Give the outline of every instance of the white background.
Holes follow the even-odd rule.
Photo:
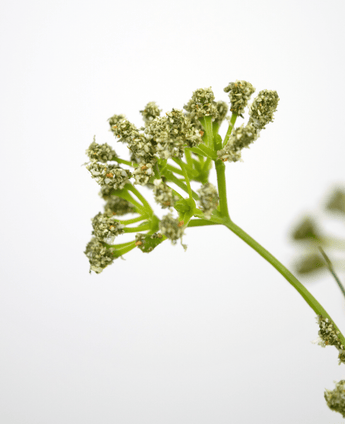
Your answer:
[[[139,424],[312,423],[342,423],[342,417],[328,409],[322,396],[325,388],[333,389],[335,381],[345,378],[344,365],[338,367],[336,350],[312,345],[318,330],[314,313],[297,293],[268,263],[225,228],[191,228],[186,233],[187,252],[166,242],[148,256],[136,249],[98,275],[88,275],[89,264],[83,252],[92,232],[90,220],[102,207],[98,187],[82,164],[86,161],[85,151],[95,134],[99,143],[107,142],[121,152],[108,128],[107,118],[121,112],[140,127],[140,111],[148,101],[155,101],[166,111],[184,106],[195,89],[212,86],[217,100],[228,99],[222,88],[235,79],[249,80],[257,90],[276,89],[281,99],[274,120],[243,156],[244,162],[227,165],[228,195],[232,219],[290,267],[300,250],[289,241],[289,231],[305,213],[315,213],[332,187],[344,183],[344,79],[345,2],[332,0],[153,1],[1,1],[1,181],[0,422],[4,424]],[[301,279],[345,331],[345,303],[331,276],[324,272],[323,277]],[[327,224],[338,236],[344,233],[341,221]]]

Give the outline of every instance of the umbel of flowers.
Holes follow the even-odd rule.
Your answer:
[[[89,260],[90,272],[101,273],[118,258],[137,248],[144,253],[150,253],[167,239],[173,244],[181,243],[186,228],[214,225],[222,225],[226,227],[261,255],[295,288],[317,315],[320,328],[319,342],[322,346],[333,345],[338,349],[340,362],[345,362],[345,339],[327,312],[287,268],[242,229],[235,224],[230,217],[227,201],[225,170],[226,164],[241,161],[243,151],[258,139],[262,132],[273,119],[279,100],[277,91],[261,90],[250,104],[255,88],[248,81],[238,80],[228,84],[224,90],[229,96],[229,105],[223,100],[216,101],[211,87],[195,90],[183,109],[173,109],[164,114],[153,100],[140,111],[143,121],[142,127],[138,127],[128,120],[124,114],[113,115],[108,121],[116,141],[128,147],[128,158],[120,158],[108,143],[99,144],[94,140],[86,151],[89,161],[86,167],[100,188],[100,196],[105,201],[104,210],[92,218],[92,237],[86,247],[85,254]],[[330,408],[343,413],[344,406],[341,381],[334,393],[327,391],[325,395]],[[157,217],[139,186],[153,191],[154,200],[163,210],[162,218]],[[309,222],[295,234],[297,238],[311,235],[316,238],[316,233]],[[216,169],[217,187],[208,180],[212,165]],[[238,117],[242,118],[246,107],[249,113],[249,121],[236,126]],[[121,236],[128,233],[133,233],[133,240],[121,242]],[[227,125],[225,137],[221,137],[218,132],[222,124]]]
[[[136,248],[143,250],[142,243],[138,242],[138,234],[154,235],[159,233],[161,237],[156,237],[154,247],[169,238],[174,245],[184,234],[186,227],[220,223],[219,218],[226,215],[223,193],[219,194],[217,188],[209,182],[210,170],[214,162],[217,169],[223,172],[224,162],[235,162],[241,159],[241,152],[258,138],[260,131],[271,121],[278,104],[279,97],[275,91],[265,90],[261,91],[249,107],[249,122],[234,128],[237,117],[242,115],[255,89],[248,81],[237,81],[228,84],[224,91],[229,95],[231,115],[227,116],[229,107],[223,100],[217,101],[211,88],[196,89],[183,109],[173,109],[161,115],[162,110],[153,102],[149,102],[140,112],[143,119],[143,126],[138,128],[122,114],[114,115],[108,120],[116,141],[125,144],[129,151],[129,159],[119,158],[114,149],[106,143],[97,145],[95,138],[86,151],[89,161],[86,167],[95,181],[100,185],[100,195],[106,201],[103,212],[96,215],[92,220],[93,238],[87,245],[85,253],[90,263],[90,271],[100,273],[117,258]],[[155,201],[164,209],[168,209],[168,213],[160,220],[136,186],[146,186],[153,191]],[[133,242],[115,243],[121,234],[133,233]],[[223,121],[229,125],[224,140],[219,136],[218,131]],[[193,190],[192,184],[199,183],[201,188]],[[121,219],[126,214],[130,214],[129,219]]]

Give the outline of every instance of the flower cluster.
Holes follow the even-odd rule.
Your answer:
[[[116,196],[113,196],[109,197],[104,207],[104,214],[110,217],[116,215],[116,216],[120,216],[131,213],[135,213],[136,211],[135,207],[126,200]]]
[[[139,112],[143,115],[142,116],[145,123],[146,124],[148,124],[156,118],[160,116],[161,111],[162,111],[155,102],[149,102],[145,107],[145,109]]]
[[[212,116],[213,120],[219,117],[219,114],[216,102],[215,101],[215,97],[211,87],[204,89],[199,89],[193,92],[192,98],[189,101],[184,107],[184,109],[194,115],[198,118],[202,118],[206,116]]]
[[[163,217],[159,224],[159,227],[163,235],[164,235],[169,239],[171,240],[172,244],[176,244],[177,240],[183,237],[183,228],[184,222],[179,220],[178,218],[173,218],[173,215],[170,213]]]
[[[218,193],[216,187],[210,183],[206,183],[198,190],[200,207],[201,209],[204,213],[205,218],[209,220],[211,217],[213,211],[217,208],[219,201]]]
[[[325,263],[320,255],[316,253],[310,253],[303,255],[300,259],[296,261],[295,266],[297,273],[302,274],[307,274],[325,267]]]
[[[254,100],[249,109],[250,120],[249,121],[253,126],[259,130],[264,129],[269,122],[273,122],[273,115],[276,110],[278,105],[279,97],[276,91],[268,90],[262,90]]]
[[[224,92],[229,93],[229,95],[231,106],[230,108],[231,112],[235,113],[239,115],[243,114],[246,107],[251,96],[255,91],[255,89],[251,83],[241,80],[236,80],[236,82],[232,82],[228,84],[228,86],[224,88]]]
[[[313,239],[318,240],[319,238],[319,232],[313,219],[309,217],[305,217],[292,232],[292,237],[294,240],[298,240]]]
[[[243,148],[247,147],[256,140],[259,136],[258,132],[250,123],[244,127],[243,123],[239,128],[238,126],[230,136],[229,140],[225,147],[217,152],[219,158],[223,161],[235,162],[241,160],[241,152]]]
[[[330,409],[336,412],[339,412],[345,419],[345,380],[342,380],[337,383],[336,381],[336,386],[334,390],[325,390],[324,396],[327,404]]]
[[[113,263],[115,258],[110,250],[106,248],[104,244],[99,241],[95,236],[91,241],[87,244],[85,252],[84,252],[88,259],[90,264],[90,272],[93,271],[98,274],[102,272],[104,268]]]
[[[156,202],[161,205],[162,208],[169,208],[173,207],[178,198],[177,196],[173,194],[173,190],[165,183],[160,179],[155,179],[154,182],[154,187],[153,191],[155,198]]]
[[[322,317],[320,314],[317,318],[317,321],[319,325],[319,333],[318,331],[319,338],[315,342],[321,346],[321,347],[325,347],[329,345],[334,346],[338,349],[339,353],[338,357],[339,363],[345,363],[345,348],[341,341],[339,337],[340,331],[336,329],[333,323],[330,319]]]
[[[112,217],[109,217],[106,213],[102,214],[100,211],[92,220],[92,225],[93,229],[92,233],[99,241],[103,241],[108,243],[112,243],[114,239],[117,235],[122,234],[124,226],[118,222]]]
[[[91,174],[92,178],[96,179],[97,183],[102,187],[107,187],[107,188],[116,190],[123,189],[126,184],[129,183],[129,180],[132,175],[130,171],[123,169],[116,164],[110,164],[104,165],[97,162],[92,162],[86,166]]]
[[[229,94],[231,116],[227,116],[229,109],[228,104],[222,100],[217,101],[211,87],[196,89],[183,109],[174,108],[161,116],[162,111],[156,103],[151,100],[140,112],[145,125],[140,127],[129,121],[124,114],[116,114],[108,119],[110,129],[117,141],[125,144],[129,152],[129,160],[119,157],[109,144],[96,144],[95,138],[86,151],[89,161],[86,166],[92,177],[100,186],[100,196],[106,201],[103,213],[99,212],[92,220],[92,239],[87,246],[85,253],[90,262],[91,269],[98,273],[118,257],[137,247],[147,254],[167,238],[174,244],[181,240],[187,227],[214,224],[225,213],[221,206],[226,204],[226,199],[221,201],[215,186],[208,181],[212,163],[217,167],[225,165],[220,161],[234,162],[240,160],[242,150],[258,138],[260,130],[264,127],[263,119],[270,120],[273,112],[274,97],[270,91],[260,92],[260,101],[253,102],[249,124],[233,128],[237,115],[241,115],[255,89],[250,83],[242,80],[229,84],[224,90]],[[169,209],[169,213],[160,219],[155,214],[149,203],[139,190],[142,186],[152,191],[156,203],[163,209]],[[114,239],[124,233],[133,233],[135,239],[126,243],[112,244]],[[227,137],[223,141],[218,133],[221,124],[228,121]],[[118,218],[128,214],[136,215],[124,220]],[[192,184],[201,184],[197,190]]]
[[[89,157],[92,162],[101,162],[105,163],[105,162],[113,160],[117,156],[114,150],[106,143],[100,145],[95,142],[95,136],[94,139],[87,150],[86,151],[87,156]]]
[[[345,190],[340,189],[336,189],[332,194],[326,206],[326,208],[330,211],[335,212],[339,212],[343,214],[345,214]]]

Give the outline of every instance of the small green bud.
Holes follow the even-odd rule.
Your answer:
[[[255,92],[255,88],[253,87],[251,83],[241,80],[236,80],[236,82],[232,82],[228,84],[228,86],[224,88],[225,92],[229,93],[230,104],[231,102],[230,111],[239,115],[243,114],[244,110],[248,103],[250,96]]]
[[[95,237],[101,241],[112,243],[115,237],[123,233],[124,226],[115,220],[114,218],[100,212],[91,220],[92,222],[93,229],[92,233]]]
[[[145,123],[149,123],[155,119],[157,117],[159,117],[162,110],[160,109],[159,108],[155,102],[149,102],[145,107],[145,109],[139,112],[142,114],[143,119]]]
[[[96,162],[92,162],[85,167],[90,171],[92,178],[96,179],[97,183],[102,187],[105,186],[111,189],[118,190],[123,189],[126,184],[129,183],[129,179],[132,175],[129,170],[122,169],[117,164],[112,164],[104,165]]]
[[[180,214],[184,214],[190,211],[191,209],[190,199],[180,199],[175,203],[174,207],[178,213],[179,212]]]
[[[268,90],[261,90],[258,94],[249,108],[249,113],[250,117],[249,122],[259,130],[264,129],[269,122],[273,122],[273,115],[277,108],[278,102],[280,100],[276,91]]]
[[[336,412],[339,412],[345,419],[345,380],[342,380],[337,383],[337,382],[334,390],[325,390],[324,396],[327,404],[330,409]]]
[[[214,101],[215,97],[211,87],[203,89],[198,89],[194,91],[192,97],[189,101],[187,105],[184,106],[184,109],[189,112],[195,114],[199,118],[207,116],[212,116],[214,121],[219,116],[218,112],[217,107]]]
[[[95,142],[95,136],[93,141],[90,145],[86,152],[91,161],[102,162],[104,163],[111,160],[115,157],[117,157],[117,156],[114,150],[106,143],[100,145]]]
[[[164,241],[163,235],[159,233],[151,234],[153,235],[137,233],[135,237],[136,237],[136,244],[139,249],[143,252],[145,253],[149,253],[155,249],[158,245]]]
[[[340,212],[344,214],[345,214],[345,191],[339,189],[334,191],[329,201],[326,206],[326,208],[330,211]]]
[[[202,186],[198,191],[200,197],[199,201],[201,210],[202,210],[206,219],[210,219],[213,211],[217,208],[219,201],[218,193],[216,187],[210,183],[207,183],[203,185]]]
[[[130,203],[126,200],[116,196],[110,196],[107,202],[104,207],[104,214],[107,216],[120,216],[131,213],[135,213],[136,211],[135,207]]]
[[[305,217],[297,226],[293,231],[292,234],[292,238],[295,240],[302,240],[311,239],[318,240],[319,238],[319,232],[315,223],[310,217]]]
[[[171,240],[172,244],[176,244],[177,240],[183,236],[183,221],[178,221],[180,220],[176,218],[173,218],[172,214],[169,213],[163,217],[159,224],[159,227],[163,235],[164,235],[169,239]]]
[[[306,274],[320,269],[326,266],[324,260],[317,254],[308,254],[301,258],[295,265],[296,272],[299,274]]]
[[[110,249],[107,249],[95,236],[86,246],[85,254],[89,260],[90,266],[90,274],[92,270],[93,271],[98,274],[102,272],[107,266],[111,264],[115,259]]]
[[[153,191],[155,198],[156,202],[161,205],[163,209],[173,207],[175,203],[178,199],[178,197],[174,195],[172,190],[171,188],[167,186],[168,185],[161,180],[163,179],[155,179],[153,182],[154,186]]]

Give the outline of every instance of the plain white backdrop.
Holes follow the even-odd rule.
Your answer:
[[[191,228],[186,235],[187,252],[166,242],[148,256],[137,250],[118,260],[100,275],[89,275],[88,262],[83,252],[92,232],[90,220],[102,207],[98,187],[82,165],[87,159],[85,152],[95,134],[98,143],[108,142],[119,152],[106,120],[115,113],[123,113],[137,125],[141,125],[139,111],[150,101],[156,101],[164,111],[183,107],[195,89],[212,86],[217,100],[228,99],[222,88],[239,78],[250,81],[257,90],[276,89],[281,99],[274,120],[243,156],[244,162],[227,165],[228,195],[232,219],[289,267],[299,251],[289,240],[290,229],[306,213],[317,211],[331,187],[344,183],[344,108],[345,80],[344,26],[345,8],[343,0],[181,1],[111,1],[107,0],[15,1],[3,0],[0,7],[1,35],[1,183],[0,422],[6,424],[147,424],[304,423],[323,424],[342,422],[342,417],[328,409],[322,396],[325,388],[333,389],[335,381],[345,378],[344,365],[338,366],[336,349],[322,349],[310,342],[318,337],[315,315],[295,290],[267,263],[226,228]],[[320,278],[302,278],[344,332],[345,328],[345,303],[331,276],[326,273]],[[332,228],[339,237],[345,233],[340,223]]]

